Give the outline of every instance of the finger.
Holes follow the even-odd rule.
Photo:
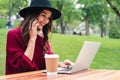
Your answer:
[[[31,19],[33,20],[30,20],[29,25],[29,30],[31,30],[35,23],[36,22],[38,22],[34,19]]]
[[[29,23],[29,30],[31,30],[32,26],[32,19]]]
[[[63,62],[62,64],[61,62],[60,67],[65,68],[67,68],[67,64],[66,66]]]
[[[40,24],[36,23],[33,23],[32,26],[33,27],[30,29],[35,30],[37,31],[37,26]]]
[[[37,19],[35,19],[33,23],[34,24],[38,24],[39,23]]]
[[[37,22],[36,19],[34,22],[33,20],[32,27],[32,28],[35,27],[35,26]]]
[[[64,64],[69,65],[73,65],[73,62],[69,61],[71,60],[66,60],[65,59]]]

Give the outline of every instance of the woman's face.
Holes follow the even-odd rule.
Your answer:
[[[40,30],[42,30],[43,27],[47,24],[48,24],[52,14],[52,12],[48,10],[43,10],[39,15],[37,19],[38,19],[39,25],[37,28]]]

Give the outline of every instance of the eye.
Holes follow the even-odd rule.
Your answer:
[[[41,16],[45,17],[47,16],[43,13],[41,13]]]
[[[47,17],[48,15],[47,14],[43,12],[44,13],[39,14],[42,15],[40,16],[48,20],[52,19],[50,18],[52,17]]]

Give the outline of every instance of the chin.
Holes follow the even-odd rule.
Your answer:
[[[38,27],[37,30],[42,30],[42,27]]]

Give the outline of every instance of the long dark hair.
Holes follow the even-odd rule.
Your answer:
[[[33,14],[34,13],[32,13],[26,16],[22,22],[20,24],[20,28],[22,33],[22,37],[23,41],[26,46],[28,45],[28,42],[30,38],[29,33],[29,27],[34,20],[37,19],[38,15],[39,17],[40,12],[37,12]],[[53,22],[52,18],[53,17],[51,17],[48,24],[46,24],[43,28],[43,34],[44,36],[43,41],[43,45],[42,46],[44,47],[47,40],[48,40],[48,35],[50,31],[51,33],[52,29],[52,20]],[[44,48],[43,49],[44,51]]]

